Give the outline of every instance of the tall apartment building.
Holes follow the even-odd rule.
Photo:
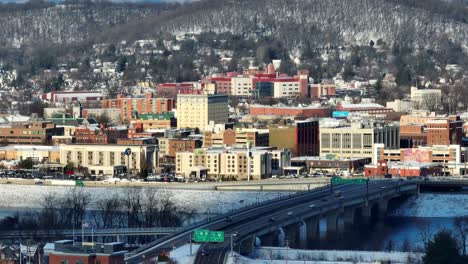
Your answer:
[[[285,148],[290,150],[295,157],[302,156],[317,156],[319,153],[319,121],[297,121],[293,124],[286,126],[270,127],[269,132],[269,146],[275,147],[279,149]]]
[[[225,148],[205,148],[203,149],[197,149],[193,152],[182,152],[176,153],[176,174],[187,178],[206,179],[227,179],[246,180],[250,178],[252,180],[258,180],[270,177],[275,169],[279,171],[290,164],[290,155],[288,150],[274,150],[270,148],[252,148],[249,153],[245,149]]]
[[[102,100],[102,108],[119,108],[121,116],[121,121],[130,121],[134,113],[142,114],[145,113],[163,113],[171,111],[174,107],[174,99],[170,98],[153,98],[151,92],[143,98],[128,98],[118,94],[117,99],[110,99]]]
[[[252,147],[260,146],[268,146],[269,142],[269,134],[268,130],[254,129],[247,129],[237,130],[227,129],[216,133],[209,131],[204,131],[204,138],[203,143],[204,147],[216,147],[231,146],[246,147],[249,142]]]
[[[30,122],[28,123],[13,123],[7,126],[0,127],[0,140],[5,144],[27,144],[44,145],[48,145],[52,143],[52,136],[64,136],[64,127],[57,127],[54,123],[50,122]]]
[[[228,104],[228,97],[225,95],[192,94],[191,94],[179,94],[177,97],[177,128],[197,128],[204,130],[211,122],[215,124],[223,124],[228,122],[229,111]]]
[[[366,123],[362,122],[354,122],[348,127],[324,128],[320,128],[320,156],[325,156],[331,154],[337,155],[343,158],[373,158],[375,143],[383,143],[386,148],[391,149],[398,149],[400,140],[399,131],[399,126],[394,125],[386,126],[377,124],[371,121]]]
[[[128,168],[132,174],[142,173],[145,169],[149,172],[156,168],[156,146],[152,145],[116,145],[110,144],[100,145],[74,144],[72,145],[60,145],[60,163],[65,165],[71,162],[78,167],[87,168],[90,174],[114,175],[124,167]],[[125,155],[125,150],[130,147],[131,153],[129,156]]]

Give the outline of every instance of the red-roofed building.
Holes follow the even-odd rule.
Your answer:
[[[69,92],[59,91],[55,91],[53,92],[45,93],[40,95],[39,98],[44,101],[66,103],[74,102],[78,101],[83,102],[87,101],[102,100],[104,96],[99,92],[89,91],[77,91]]]
[[[183,83],[162,83],[157,85],[156,88],[156,93],[158,97],[169,98],[176,98],[178,93],[186,94],[193,93],[194,89],[195,91],[195,86],[193,82],[185,82]]]
[[[303,107],[285,106],[272,106],[255,104],[250,106],[250,115],[265,115],[282,116],[305,117],[330,117],[331,113],[330,109],[326,107],[318,106],[307,106]]]

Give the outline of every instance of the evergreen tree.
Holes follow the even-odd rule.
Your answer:
[[[442,230],[435,235],[433,239],[428,244],[426,248],[426,254],[423,258],[424,264],[460,264],[465,263],[460,255],[458,246],[457,241],[453,236],[451,232],[446,230]]]

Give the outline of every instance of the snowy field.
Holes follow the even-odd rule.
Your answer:
[[[252,204],[266,200],[276,198],[282,195],[288,195],[284,193],[268,192],[257,192],[198,190],[177,190],[169,189],[165,190],[154,188],[150,189],[162,194],[166,192],[172,196],[178,206],[189,206],[196,209],[199,213],[207,213],[211,214],[225,212],[232,209]],[[64,195],[74,187],[56,186],[12,185],[0,185],[0,204],[3,209],[14,208],[41,208],[41,201],[44,196],[49,193],[55,193],[58,195]],[[126,188],[104,188],[99,187],[95,188],[85,188],[84,190],[90,195],[91,199],[90,209],[95,209],[93,202],[103,197],[111,197],[117,194],[123,194]]]
[[[468,194],[436,194],[424,193],[417,196],[412,196],[401,205],[392,215],[402,217],[445,217],[468,216]]]
[[[190,253],[190,246],[191,245],[187,244],[185,245],[180,247],[176,249],[171,251],[169,256],[171,260],[178,264],[191,264],[195,261],[195,257],[200,246],[199,244],[192,244],[192,256]]]
[[[379,263],[383,261],[389,261],[389,263],[402,264],[411,264],[422,263],[422,254],[417,253],[397,252],[383,252],[361,251],[315,250],[296,250],[283,248],[267,247],[262,247],[264,248],[257,249],[254,254],[256,255],[254,259],[243,257],[236,254],[233,258],[229,258],[227,264],[269,264],[273,263],[280,264],[284,264],[286,259],[288,259],[288,263],[293,264],[305,263],[324,264],[368,264]]]

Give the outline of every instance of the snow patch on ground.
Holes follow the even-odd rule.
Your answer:
[[[248,258],[235,254],[234,257],[229,257],[227,263],[230,264],[272,264],[270,263],[283,264],[287,258],[289,263],[292,264],[306,263],[323,264],[372,264],[381,261],[389,261],[390,263],[401,264],[409,264],[420,263],[423,255],[419,253],[395,252],[382,252],[360,251],[317,250],[298,250],[282,248],[266,247],[262,247],[254,252],[255,259]]]
[[[190,244],[186,244],[186,245],[180,247],[170,252],[170,259],[174,261],[175,263],[180,264],[191,264],[195,261],[195,257],[200,246],[199,244],[192,244],[192,256],[190,253]]]
[[[468,216],[468,194],[435,194],[425,193],[417,196],[412,196],[401,205],[396,211],[392,213],[393,216],[406,217],[445,217]]]

